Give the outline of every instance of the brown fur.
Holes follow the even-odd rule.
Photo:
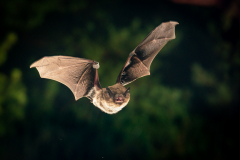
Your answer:
[[[112,92],[114,94],[111,96],[109,95],[107,90],[105,89],[107,88],[100,89],[102,90],[97,90],[95,95],[93,98],[93,104],[99,108],[103,111],[109,114],[114,114],[121,110],[123,108],[127,105],[130,99],[130,93],[127,93],[125,97],[124,93],[125,93],[127,89],[122,85],[119,83],[116,84],[108,87]],[[123,102],[121,103],[116,103],[115,100],[116,97],[119,97],[120,95],[123,99]]]

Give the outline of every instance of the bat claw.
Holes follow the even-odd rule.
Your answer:
[[[95,69],[99,69],[100,67],[99,62],[95,62],[94,60],[93,68]]]

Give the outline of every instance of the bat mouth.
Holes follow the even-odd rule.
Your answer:
[[[123,97],[116,97],[115,99],[115,103],[123,103]]]

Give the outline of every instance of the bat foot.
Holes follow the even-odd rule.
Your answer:
[[[91,103],[93,103],[93,99],[89,96],[86,97],[90,100]]]

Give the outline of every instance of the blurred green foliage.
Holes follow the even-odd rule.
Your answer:
[[[214,159],[224,159],[229,158],[229,154],[233,154],[238,136],[237,123],[239,99],[240,65],[240,42],[237,30],[240,22],[236,20],[236,14],[240,10],[231,3],[224,9],[179,5],[165,1],[148,3],[148,8],[145,3],[132,4],[124,1],[58,1],[13,1],[0,1],[0,16],[2,17],[0,45],[0,159],[123,159],[202,159],[206,157]],[[99,76],[102,87],[113,85],[129,53],[140,43],[151,30],[162,22],[174,20],[180,23],[176,28],[176,39],[168,43],[154,60],[151,69],[151,76],[142,78],[130,84],[131,90],[131,99],[129,104],[116,115],[107,115],[91,104],[86,97],[76,101],[68,87],[51,80],[41,79],[35,69],[29,69],[30,64],[43,56],[62,55],[75,56],[95,60],[100,62]]]
[[[10,76],[5,75],[5,74],[0,72],[0,126],[0,137],[4,137],[8,134],[12,135],[16,135],[17,133],[15,127],[16,123],[24,119],[25,115],[25,112],[24,107],[26,106],[27,100],[26,90],[25,86],[22,82],[22,73],[20,69],[15,68],[11,70]],[[4,65],[5,60],[6,61],[7,57],[7,53],[12,46],[16,42],[17,36],[13,33],[9,33],[4,41],[0,47],[0,66]]]

